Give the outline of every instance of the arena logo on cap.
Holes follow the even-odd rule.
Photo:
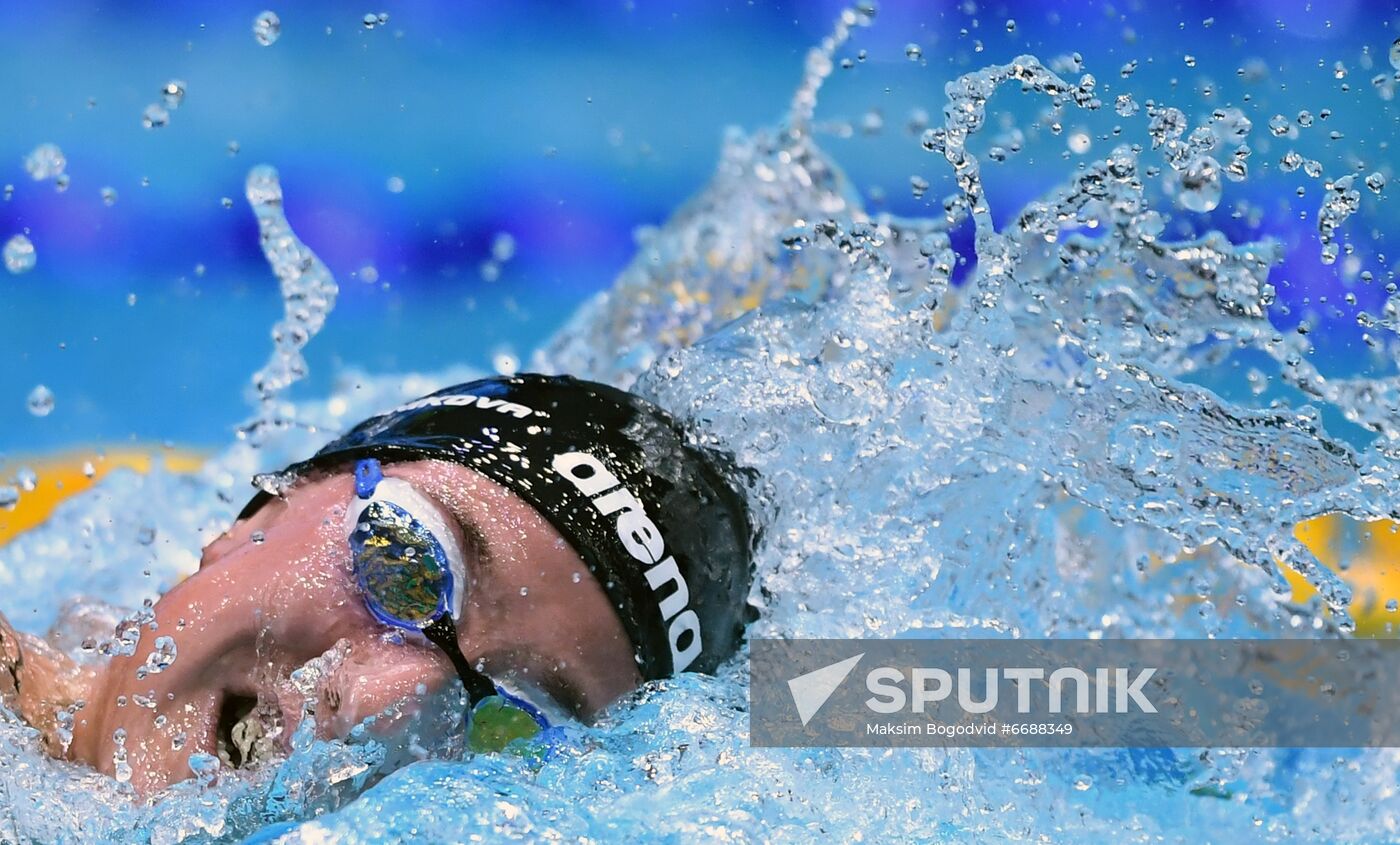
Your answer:
[[[602,516],[616,515],[616,533],[629,554],[638,562],[649,565],[644,575],[653,593],[658,593],[670,582],[676,586],[657,603],[662,616],[668,625],[668,637],[675,673],[683,672],[702,651],[701,630],[698,615],[690,607],[688,586],[673,556],[666,553],[665,541],[656,525],[647,515],[641,501],[599,460],[586,452],[570,452],[554,456],[552,467],[586,496]]]
[[[428,396],[395,408],[391,413],[400,413],[428,407],[446,406],[451,407],[464,407],[475,406],[483,410],[495,410],[499,413],[511,415],[518,419],[523,419],[536,414],[535,410],[517,403],[488,397],[465,394],[443,396]]]

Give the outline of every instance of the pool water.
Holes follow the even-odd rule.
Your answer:
[[[1203,108],[1190,91],[1148,102],[1115,67],[1111,90],[1072,57],[1021,57],[968,68],[904,139],[925,164],[908,189],[931,197],[921,214],[881,213],[829,151],[846,134],[816,104],[880,15],[868,7],[842,11],[832,35],[809,52],[790,112],[779,125],[729,133],[710,182],[664,225],[641,234],[635,257],[610,289],[584,305],[526,364],[627,385],[673,411],[760,473],[764,536],[753,595],[756,637],[1272,637],[1352,635],[1362,614],[1333,553],[1307,547],[1294,529],[1312,518],[1337,513],[1342,560],[1400,516],[1395,317],[1400,301],[1364,225],[1383,195],[1365,184],[1384,164],[1345,157],[1283,171],[1296,118],[1280,133],[1252,107]],[[45,758],[22,724],[0,725],[0,767],[13,837],[34,840],[341,842],[497,840],[840,841],[1384,841],[1400,826],[1395,750],[1127,749],[755,749],[748,747],[746,657],[741,653],[712,677],[690,675],[650,685],[546,761],[452,753],[410,764],[365,734],[330,743],[300,731],[289,758],[236,776],[199,761],[191,778],[149,804],[134,802],[121,782]],[[195,473],[117,471],[1,550],[5,610],[28,631],[67,625],[55,596],[98,595],[134,622],[138,652],[153,647],[141,603],[192,569],[201,545],[225,527],[248,493],[246,478],[300,456],[366,414],[476,374],[467,367],[416,375],[342,371],[320,399],[288,399],[334,293],[328,271],[268,197],[281,192],[274,171],[252,169],[247,184],[269,262],[289,304],[314,291],[325,313],[287,312],[291,333],[275,348],[244,433]],[[1311,248],[1201,216],[1231,202],[1247,220],[1252,203],[1230,196],[1259,172],[1307,186]],[[1360,262],[1326,307],[1282,294],[1280,274],[1347,263]],[[1364,363],[1318,364],[1314,325],[1360,324]],[[989,173],[1055,167],[1057,183],[1032,201],[1005,206]],[[1065,155],[1030,161],[1016,134],[1064,145]]]

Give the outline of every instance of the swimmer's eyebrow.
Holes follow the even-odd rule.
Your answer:
[[[541,670],[538,676],[541,682],[542,691],[576,716],[582,714],[587,703],[585,695],[567,674],[558,669],[559,661],[528,648],[513,648],[508,650],[512,656],[511,663],[527,662],[531,668]],[[466,553],[473,554],[477,567],[484,571],[490,571],[495,565],[495,550],[474,519],[454,509],[428,489],[410,482],[414,489],[439,508],[456,523],[463,536]],[[469,576],[474,574],[470,566],[465,563]],[[469,601],[464,607],[464,613],[470,605]]]
[[[496,556],[494,548],[474,519],[452,507],[424,485],[408,481],[411,486],[441,510],[444,515],[448,517],[461,533],[463,541],[463,552],[472,559],[462,563],[470,579],[479,577],[480,572],[495,569]],[[463,606],[464,613],[469,602]]]

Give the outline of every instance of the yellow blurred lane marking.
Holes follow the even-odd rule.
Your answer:
[[[11,510],[0,509],[0,547],[21,533],[44,522],[62,500],[90,488],[113,469],[128,468],[143,473],[148,472],[155,461],[159,459],[170,472],[185,473],[197,471],[205,461],[207,455],[192,450],[160,448],[124,447],[108,449],[84,449],[31,459],[10,459],[3,470],[6,476],[12,475],[19,467],[26,466],[34,470],[38,478],[35,490],[22,492],[18,504]],[[92,473],[90,477],[84,472],[84,463],[91,463]]]

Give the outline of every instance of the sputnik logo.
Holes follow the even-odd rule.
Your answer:
[[[845,660],[826,666],[788,680],[788,685],[804,728],[847,677],[865,654],[861,653]]]

